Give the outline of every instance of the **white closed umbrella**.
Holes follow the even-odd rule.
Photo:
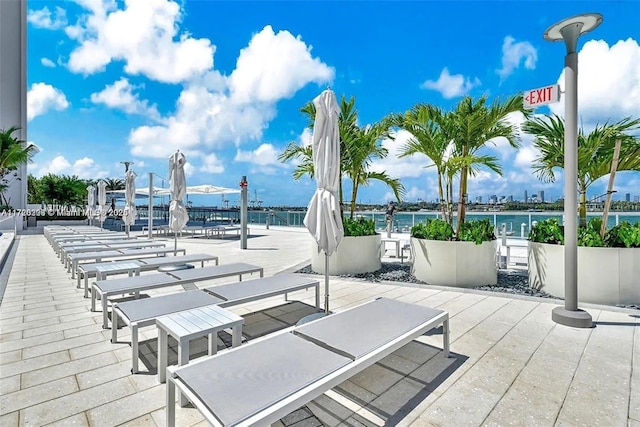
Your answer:
[[[106,182],[101,179],[98,183],[98,203],[100,207],[98,212],[101,226],[103,229],[103,223],[107,215],[106,198]]]
[[[135,219],[137,214],[136,209],[135,201],[136,195],[135,180],[137,176],[133,170],[128,170],[125,175],[125,206],[122,218],[124,223],[126,227],[126,231],[128,238],[130,234],[130,226],[135,223]]]
[[[95,210],[96,203],[96,199],[95,188],[92,184],[87,187],[88,198],[87,196],[87,215],[90,221],[90,224],[93,225],[93,218]]]
[[[177,234],[185,226],[188,221],[188,214],[183,202],[186,192],[186,180],[184,170],[186,159],[184,155],[178,151],[169,157],[170,186],[169,191],[170,191],[169,222],[169,229],[174,232],[174,250],[177,251]]]
[[[309,203],[304,221],[305,225],[318,244],[318,248],[325,252],[325,314],[329,314],[329,256],[335,252],[344,235],[341,212],[338,197],[338,192],[341,172],[340,167],[340,144],[338,124],[339,110],[335,95],[331,90],[327,89],[313,100],[316,111],[312,140],[314,173],[317,185],[317,189]]]

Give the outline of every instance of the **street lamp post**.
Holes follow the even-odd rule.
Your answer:
[[[564,193],[565,201],[564,205],[565,215],[564,237],[565,241],[564,253],[565,269],[565,307],[556,307],[552,313],[552,321],[567,326],[585,328],[592,327],[592,316],[585,311],[578,309],[577,286],[577,125],[577,112],[578,96],[577,92],[578,74],[578,64],[577,41],[579,36],[596,28],[603,20],[602,15],[595,13],[589,13],[568,18],[548,28],[544,34],[544,38],[549,41],[564,41],[566,47],[565,66],[564,70],[565,76],[565,125],[564,148],[564,166],[565,178]]]

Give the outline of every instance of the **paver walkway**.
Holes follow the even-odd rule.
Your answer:
[[[640,426],[640,312],[589,306],[596,328],[581,331],[552,323],[551,310],[558,304],[553,301],[431,287],[355,281],[331,278],[331,309],[338,311],[381,295],[446,310],[451,314],[451,358],[444,360],[439,352],[442,338],[439,331],[423,336],[282,420],[282,424],[298,426],[325,425],[385,425],[444,426],[477,425]],[[89,312],[89,302],[64,270],[42,235],[20,235],[4,298],[0,306],[0,426],[80,425],[105,426],[123,425],[140,426],[164,425],[165,385],[157,383],[155,375],[157,335],[154,327],[140,330],[142,373],[132,376],[128,330],[121,330],[119,344],[110,344],[110,331],[101,329],[101,313]],[[266,276],[294,268],[309,259],[309,236],[301,231],[253,228],[248,250],[240,250],[238,240],[214,240],[182,238],[178,242],[190,253],[211,253],[220,257],[220,263],[245,262],[263,265]],[[234,312],[245,317],[245,331],[249,340],[292,323],[311,310],[313,291],[295,293],[288,304],[280,297],[232,308]],[[178,408],[178,425],[207,425],[194,408]],[[206,339],[193,342],[191,355],[206,355]],[[229,337],[222,336],[220,346],[230,345]],[[226,284],[234,279],[214,281]]]

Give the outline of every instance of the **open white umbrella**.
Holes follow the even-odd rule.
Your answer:
[[[122,218],[126,227],[126,231],[128,238],[130,234],[130,226],[135,223],[136,213],[137,215],[135,201],[136,196],[135,181],[137,174],[131,169],[126,172],[125,177],[125,206]]]
[[[90,221],[90,224],[93,225],[93,218],[95,210],[96,204],[96,197],[95,188],[92,184],[87,187],[88,198],[87,196],[87,215]]]
[[[190,186],[186,187],[186,194],[200,194],[204,195],[207,194],[211,195],[226,194],[235,194],[240,193],[240,190],[211,185],[205,184],[203,185]]]
[[[316,111],[312,140],[314,172],[317,188],[309,203],[304,221],[305,225],[318,244],[318,250],[322,249],[325,254],[325,314],[329,314],[329,256],[336,250],[344,235],[341,213],[338,197],[339,180],[341,172],[340,167],[340,146],[338,125],[339,109],[335,95],[331,90],[327,89],[313,100]]]
[[[102,229],[103,223],[107,215],[106,196],[106,182],[101,179],[98,183],[98,203],[100,207],[98,212],[101,226]]]
[[[178,151],[169,157],[170,184],[170,196],[171,200],[169,208],[169,227],[174,233],[174,250],[177,250],[177,234],[185,226],[188,221],[188,214],[183,202],[186,192],[186,180],[184,170],[186,159],[184,155]]]

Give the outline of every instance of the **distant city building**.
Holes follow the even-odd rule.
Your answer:
[[[524,201],[525,203],[528,202],[528,193],[526,189],[524,192]]]
[[[496,204],[498,200],[498,199],[497,195],[491,195],[489,198],[489,203],[492,204]]]
[[[640,196],[636,195],[635,197],[634,195],[634,202],[638,203],[639,201],[640,203]]]
[[[477,196],[476,199],[476,203],[481,204],[482,204],[482,196]]]
[[[625,196],[625,201],[630,202],[631,200],[631,195],[630,193],[626,193]]]
[[[509,202],[513,202],[514,200],[512,195],[510,195],[507,197],[507,201]]]
[[[538,193],[538,201],[544,203],[545,200],[544,195],[544,190],[540,190]]]

